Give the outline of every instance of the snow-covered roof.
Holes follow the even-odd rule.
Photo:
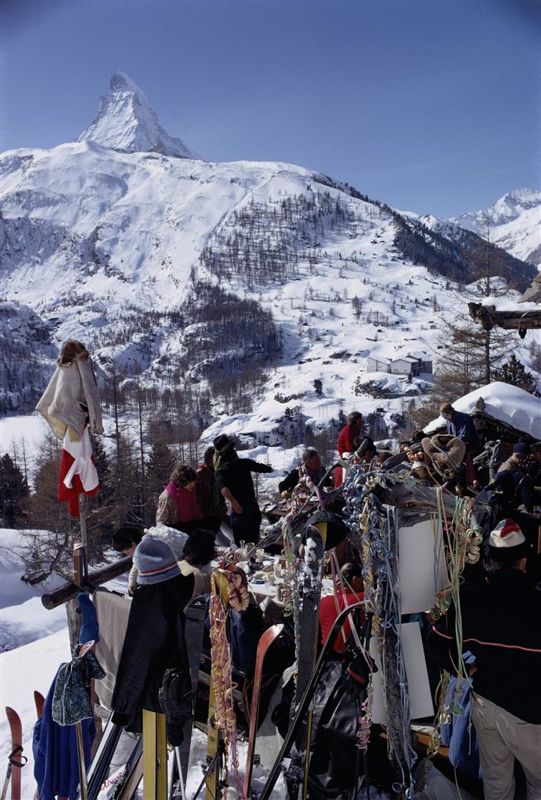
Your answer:
[[[382,356],[376,355],[370,355],[367,359],[381,363],[389,364],[391,363],[391,359]]]
[[[471,392],[451,404],[457,411],[472,413],[476,408],[477,401],[482,398],[485,404],[484,410],[488,417],[501,422],[512,427],[518,431],[529,435],[537,440],[541,440],[541,400],[522,389],[502,382],[494,382]],[[428,435],[445,425],[444,417],[440,416],[423,428]]]
[[[521,302],[514,299],[509,300],[504,297],[490,296],[491,297],[482,298],[481,305],[486,306],[493,307],[498,311],[516,311],[517,313],[525,313],[529,311],[539,311],[539,303],[533,302]]]

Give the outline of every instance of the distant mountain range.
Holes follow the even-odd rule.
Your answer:
[[[488,239],[518,258],[541,267],[541,192],[533,189],[517,189],[502,196],[488,209],[463,214],[449,221]]]
[[[175,387],[206,395],[210,417],[229,411],[232,392],[258,381],[271,416],[292,401],[322,421],[346,403],[374,403],[353,388],[369,357],[392,358],[413,349],[429,353],[437,362],[434,339],[437,313],[454,313],[460,301],[457,288],[483,277],[487,264],[514,290],[523,291],[535,275],[534,216],[539,214],[541,193],[525,190],[508,194],[491,209],[490,243],[484,237],[482,211],[450,221],[401,213],[345,184],[298,166],[274,162],[211,163],[198,157],[179,139],[167,135],[143,92],[124,73],[116,73],[92,123],[77,141],[46,150],[24,148],[5,152],[0,158],[0,298],[0,369],[6,377],[0,397],[0,413],[20,413],[32,407],[50,372],[53,347],[69,337],[85,340],[104,376],[115,369],[158,391]],[[314,381],[323,380],[323,392],[314,392]],[[17,327],[19,337],[11,337],[7,325]],[[32,386],[26,379],[31,364]]]

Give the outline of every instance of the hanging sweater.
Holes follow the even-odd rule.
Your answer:
[[[81,436],[89,418],[91,432],[103,433],[102,419],[98,389],[92,365],[91,358],[82,355],[74,359],[69,365],[58,365],[44,393],[35,408],[47,419],[58,439],[62,439],[68,427]]]

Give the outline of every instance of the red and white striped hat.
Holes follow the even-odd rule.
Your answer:
[[[510,518],[506,518],[498,523],[498,524],[491,532],[489,538],[489,554],[492,559],[502,562],[507,561],[516,561],[526,556],[528,552],[528,546],[525,537],[517,523]]]

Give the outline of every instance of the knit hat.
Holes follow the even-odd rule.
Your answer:
[[[522,455],[528,455],[530,452],[530,446],[525,442],[517,442],[513,447],[512,453]]]
[[[146,534],[137,547],[133,556],[133,562],[138,571],[137,582],[142,585],[156,584],[173,578],[180,574],[176,556],[169,545],[161,539],[150,534]]]
[[[213,440],[213,445],[215,449],[218,454],[222,454],[226,452],[229,448],[233,447],[233,443],[231,439],[225,434],[221,434]]]
[[[501,521],[491,532],[489,536],[489,552],[490,558],[501,563],[517,561],[524,557],[528,554],[528,546],[525,538],[519,526],[511,519],[508,518]]]

